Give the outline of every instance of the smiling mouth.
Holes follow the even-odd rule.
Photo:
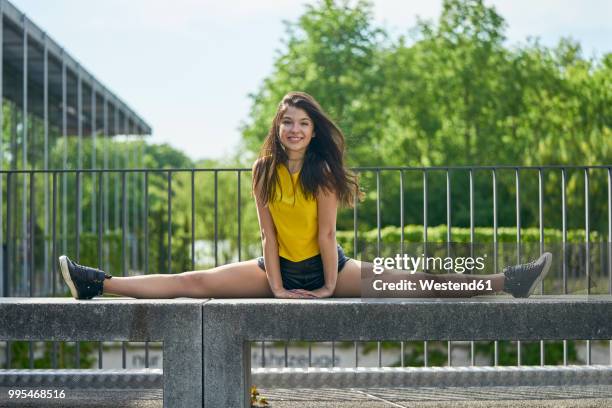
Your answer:
[[[291,141],[295,142],[298,141],[302,140],[304,138],[298,137],[288,137],[288,140]]]

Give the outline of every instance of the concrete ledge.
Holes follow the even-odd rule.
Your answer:
[[[504,340],[612,339],[612,296],[607,295],[579,296],[533,296],[528,299],[516,299],[506,296],[487,296],[465,299],[332,299],[312,300],[242,299],[212,300],[205,305],[206,327],[217,328],[232,326],[236,335],[251,340],[293,340],[324,341],[361,340],[365,341],[386,340],[392,341],[413,340]]]
[[[367,388],[426,387],[434,384],[438,387],[455,387],[532,386],[536,384],[540,386],[597,385],[609,385],[612,379],[612,366],[594,365],[590,366],[557,366],[485,367],[377,368],[306,368],[302,369],[290,368],[269,368],[252,370],[252,382],[259,387],[280,388]]]
[[[102,389],[115,388],[138,389],[161,389],[163,385],[163,373],[161,369],[129,369],[124,370],[104,369],[37,369],[33,370],[21,369],[0,370],[0,387],[14,387],[26,385],[30,387],[50,387],[74,389]]]
[[[511,340],[612,339],[612,296],[605,295],[580,296],[534,296],[528,299],[516,299],[506,296],[493,296],[464,299],[332,299],[310,300],[244,299],[212,300],[204,305],[204,400],[206,406],[248,407],[248,388],[251,384],[250,341],[263,341],[304,340],[308,341],[445,340]]]
[[[83,301],[66,298],[0,298],[0,340],[163,341],[163,366],[164,406],[247,407],[249,403],[248,389],[251,383],[250,351],[251,341],[298,340],[314,341],[439,340],[509,340],[612,339],[612,296],[606,295],[585,296],[536,296],[529,299],[516,299],[500,296],[465,299],[335,299],[307,300],[247,299],[210,300],[192,299],[133,299],[109,297]],[[320,376],[337,376],[340,383],[354,386],[362,380],[387,386],[413,384],[462,385],[506,382],[521,384],[528,378],[558,385],[575,384],[576,368],[520,367],[402,369],[392,384],[382,378],[390,372],[375,371],[345,373],[344,381],[340,369],[319,372]],[[610,382],[610,369],[591,365],[579,374],[590,384],[599,384],[603,378]],[[294,372],[294,381],[303,380],[312,372]],[[143,380],[152,380],[156,374],[148,371]]]
[[[0,298],[0,340],[94,341],[163,341],[163,367],[164,407],[194,407],[202,405],[202,305],[208,300],[194,299],[138,299],[114,297],[103,297],[90,300],[77,300],[70,298]]]

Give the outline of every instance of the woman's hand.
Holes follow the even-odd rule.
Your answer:
[[[309,292],[300,289],[292,290],[287,290],[283,288],[273,292],[275,297],[275,298],[286,299],[297,299],[312,298],[316,298],[316,296],[312,294],[306,293],[304,292]]]
[[[310,291],[303,289],[297,289],[293,290],[293,292],[298,293],[305,296],[309,298],[327,298],[332,296],[334,291],[324,286],[323,287]]]

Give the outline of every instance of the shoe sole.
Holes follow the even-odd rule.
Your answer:
[[[71,292],[71,293],[75,299],[78,299],[78,294],[70,275],[68,266],[67,261],[67,257],[63,255],[59,257],[60,270],[61,270],[64,280],[68,286]]]
[[[542,271],[538,277],[536,278],[534,282],[530,288],[526,297],[530,297],[537,285],[539,285],[542,280],[544,279],[548,272],[552,263],[552,254],[548,252],[547,252],[542,255],[542,256],[546,258],[545,262],[544,267]]]

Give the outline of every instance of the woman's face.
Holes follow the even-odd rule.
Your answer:
[[[305,153],[307,148],[313,137],[314,129],[314,124],[306,112],[299,108],[288,106],[281,119],[279,129],[280,140],[287,152],[289,158],[297,158],[302,157]]]

